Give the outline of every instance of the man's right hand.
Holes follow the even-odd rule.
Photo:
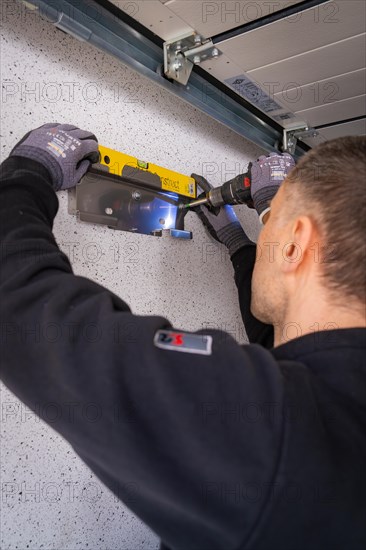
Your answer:
[[[269,204],[277,192],[280,186],[287,176],[295,166],[295,162],[292,156],[288,153],[280,154],[271,152],[269,156],[262,156],[255,162],[249,164],[248,171],[250,175],[251,183],[251,193],[253,200],[254,206],[257,211],[262,222],[265,215],[269,212],[270,208]]]

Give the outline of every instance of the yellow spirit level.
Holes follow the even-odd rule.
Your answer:
[[[161,191],[165,191],[173,193],[193,199],[197,198],[197,184],[193,178],[167,169],[151,163],[143,161],[128,155],[100,145],[99,150],[101,159],[100,163],[108,168],[109,173],[124,177],[129,177],[134,173],[134,178],[138,183],[138,176],[141,175],[141,183],[144,185],[151,181],[151,186]],[[145,175],[150,174],[156,177],[149,178]]]

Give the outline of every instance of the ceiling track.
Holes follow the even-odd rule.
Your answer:
[[[239,26],[219,34],[211,38],[213,44],[217,45],[224,41],[228,40],[235,37],[240,36],[248,32],[262,27],[275,22],[279,21],[320,5],[328,2],[331,0],[304,0],[304,1],[275,12]]]
[[[44,18],[61,30],[80,40],[85,41],[115,57],[134,70],[158,84],[240,135],[269,152],[282,150],[283,142],[283,128],[248,102],[200,68],[195,66],[187,87],[166,78],[163,72],[163,40],[157,36],[112,4],[105,0],[27,0],[27,5],[31,4],[36,7]],[[304,143],[299,143],[293,156],[300,157],[311,148]]]

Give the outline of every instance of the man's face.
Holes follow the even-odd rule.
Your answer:
[[[271,203],[271,210],[268,218],[259,236],[257,247],[257,256],[252,278],[252,289],[251,310],[253,315],[262,322],[269,324],[273,324],[280,323],[284,317],[287,307],[288,299],[284,282],[284,277],[280,267],[283,260],[283,252],[286,241],[286,214],[285,209],[287,189],[283,183]]]

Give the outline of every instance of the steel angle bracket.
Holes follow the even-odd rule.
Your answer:
[[[311,137],[313,138],[318,136],[319,132],[314,128],[306,126],[307,127],[302,126],[289,129],[284,129],[283,136],[283,151],[288,152],[292,155],[294,155],[296,150],[298,140],[303,140]]]
[[[179,37],[172,41],[164,42],[164,73],[166,77],[176,81],[185,86],[187,85],[194,66],[208,59],[216,59],[222,54],[210,39],[205,39],[197,33],[193,33]]]
[[[76,214],[81,221],[106,225],[112,229],[142,234],[165,237],[169,236],[181,239],[192,239],[192,233],[184,229],[184,220],[186,209],[180,209],[178,205],[189,201],[197,194],[196,185],[193,179],[182,175],[100,146],[100,163],[93,166],[77,186],[69,191],[68,210],[70,214]],[[163,189],[171,187],[176,188],[178,192]]]

